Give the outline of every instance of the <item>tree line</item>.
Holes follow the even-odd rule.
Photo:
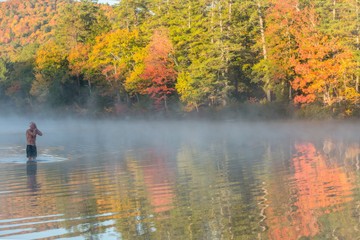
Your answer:
[[[282,108],[284,112],[295,111],[304,115],[321,113],[346,117],[359,115],[359,0],[285,0],[166,0],[122,0],[114,5],[99,4],[95,1],[85,0],[78,1],[68,0],[9,0],[0,4],[0,105],[9,105],[17,109],[33,109],[46,106],[59,111],[65,110],[88,114],[140,114],[154,111],[172,113],[249,109],[256,108],[270,111]]]

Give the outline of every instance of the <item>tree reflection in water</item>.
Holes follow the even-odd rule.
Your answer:
[[[7,164],[0,169],[0,179],[3,184],[0,193],[0,237],[13,237],[24,236],[35,239],[39,233],[49,237],[80,237],[98,239],[115,236],[119,239],[295,239],[303,238],[320,239],[354,239],[360,230],[359,145],[358,141],[349,141],[327,138],[323,140],[297,140],[249,139],[238,141],[236,133],[234,138],[181,139],[175,144],[151,144],[146,141],[132,145],[124,151],[112,146],[87,143],[83,149],[79,148],[71,161],[48,163],[26,163],[26,176],[23,166]],[[90,156],[86,155],[88,149],[95,149]]]
[[[350,178],[344,166],[344,161],[342,153],[348,151],[344,145],[337,147],[338,145],[328,139],[323,142],[323,148],[316,148],[314,144],[309,142],[295,143],[294,147],[294,151],[291,157],[291,165],[292,173],[289,177],[288,186],[283,187],[288,190],[286,195],[282,195],[285,199],[278,201],[270,200],[269,207],[266,211],[269,226],[268,235],[270,239],[297,239],[304,237],[326,236],[324,230],[330,227],[329,231],[334,237],[338,234],[342,236],[349,234],[345,223],[338,222],[344,213],[346,214],[345,208],[346,204],[353,201],[354,180]],[[269,194],[275,196],[275,192]]]
[[[26,164],[27,181],[27,185],[29,189],[33,192],[37,192],[39,187],[39,185],[37,182],[37,162],[35,161],[28,161]]]

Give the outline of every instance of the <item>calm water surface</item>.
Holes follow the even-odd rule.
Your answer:
[[[54,121],[37,121],[39,129],[45,134],[37,139],[39,155],[37,163],[26,163],[24,134],[27,127],[27,121],[5,119],[1,124],[9,127],[0,131],[0,239],[213,239],[357,239],[360,235],[360,123],[321,122],[303,123],[250,123],[228,122],[207,123],[199,122],[166,122]]]

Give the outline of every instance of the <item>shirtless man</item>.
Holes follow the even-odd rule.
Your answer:
[[[26,132],[27,146],[26,150],[28,161],[36,160],[37,155],[36,140],[36,135],[42,136],[43,135],[41,131],[37,129],[37,127],[35,123],[33,122],[30,123],[30,127]]]

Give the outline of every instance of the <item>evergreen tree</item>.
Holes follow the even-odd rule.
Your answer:
[[[252,67],[259,61],[260,57],[264,57],[260,53],[260,51],[256,41],[260,38],[260,31],[258,7],[254,1],[234,1],[231,7],[231,14],[229,17],[229,32],[228,30],[229,38],[229,56],[230,58],[228,67],[229,69],[229,80],[234,88],[233,95],[239,100],[246,100],[252,97],[262,97],[262,95],[257,92],[261,92],[262,80],[255,78]]]
[[[118,28],[130,30],[139,29],[139,27],[147,21],[147,19],[153,15],[153,13],[150,8],[151,0],[121,0],[115,10],[117,16],[116,21],[115,28]]]
[[[110,25],[109,21],[105,16],[100,7],[89,0],[83,0],[78,3],[77,2],[65,4],[60,10],[60,14],[58,15],[55,35],[57,40],[64,48],[68,50],[75,46],[78,43],[94,43],[95,37],[101,35],[101,34],[110,30]]]
[[[182,83],[178,87],[187,85],[191,88],[198,88],[200,94],[198,95],[196,104],[192,103],[194,105],[199,106],[204,104],[213,106],[226,103],[228,96],[228,72],[227,61],[229,61],[228,37],[226,32],[230,29],[226,27],[224,14],[225,10],[223,2],[206,0],[200,1],[194,1],[190,0],[182,4],[175,3],[168,5],[169,14],[164,14],[165,18],[171,17],[172,21],[168,21],[167,23],[174,41],[176,58],[178,65],[180,76],[188,76],[181,79]],[[183,101],[190,103],[183,96]],[[173,12],[177,17],[172,17]],[[183,92],[179,88],[178,91]]]
[[[351,48],[354,56],[353,61],[356,62],[356,70],[354,73],[354,80],[351,84],[355,86],[357,92],[359,92],[360,72],[360,16],[359,14],[360,4],[358,0],[331,0],[321,1],[317,0],[319,1],[315,1],[315,7],[317,12],[319,16],[319,30],[328,35],[329,37],[338,39],[343,45]]]
[[[5,81],[6,77],[7,69],[6,65],[6,61],[2,58],[0,58],[0,82],[1,82]]]

